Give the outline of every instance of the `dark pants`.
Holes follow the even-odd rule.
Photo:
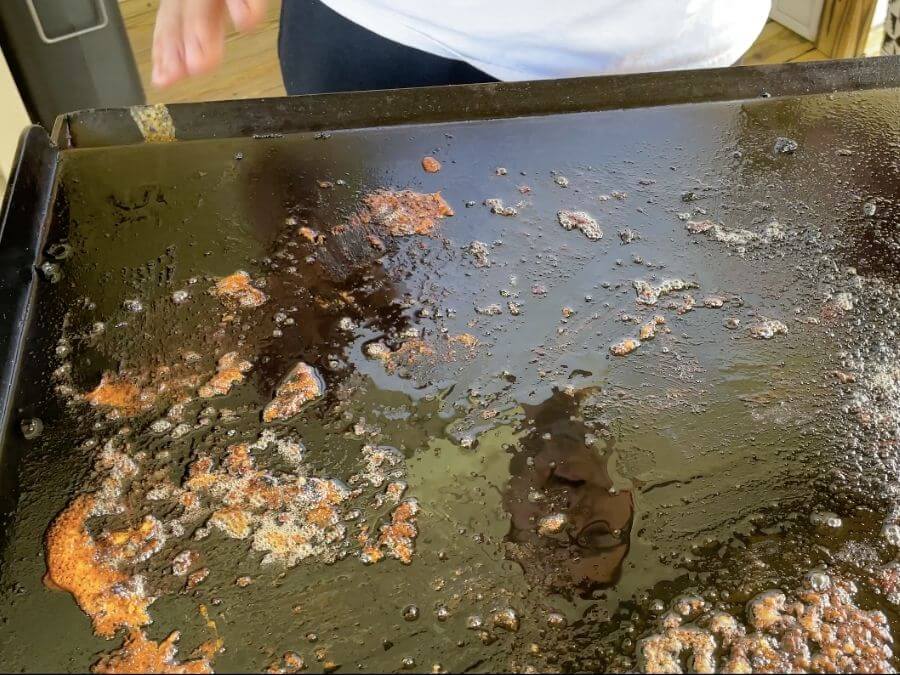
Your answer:
[[[486,82],[497,81],[492,77],[462,61],[444,58],[388,40],[346,19],[317,0],[283,0],[279,36],[279,55],[285,88],[289,95]]]

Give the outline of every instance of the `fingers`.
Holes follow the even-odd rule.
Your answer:
[[[160,0],[154,32],[152,55],[153,68],[152,81],[156,87],[166,87],[188,76],[209,72],[219,65],[223,57],[225,30],[225,12],[226,8],[236,28],[245,32],[257,26],[265,15],[267,0]]]
[[[220,64],[223,55],[225,38],[224,9],[222,0],[190,0],[181,3],[183,8],[182,21],[182,29],[186,70],[189,75],[197,75],[211,71]]]
[[[152,79],[155,86],[166,87],[189,75],[197,75],[214,69],[221,61],[224,48],[225,20],[223,0],[161,0],[154,31],[152,55],[153,66]]]
[[[182,78],[186,75],[182,29],[181,4],[179,0],[161,0],[157,14],[154,30],[152,49],[152,80],[154,85],[158,87],[165,87]]]
[[[247,31],[252,29],[258,25],[265,15],[267,0],[225,0],[232,21],[235,27],[240,31]]]

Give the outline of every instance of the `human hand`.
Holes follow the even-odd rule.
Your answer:
[[[264,16],[267,0],[160,0],[155,25],[152,48],[152,81],[155,86],[164,88],[186,77],[208,72],[216,68],[222,60],[224,48],[226,12],[237,30],[248,31],[255,27]]]

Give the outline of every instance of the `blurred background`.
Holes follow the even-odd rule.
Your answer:
[[[0,5],[0,42],[3,52],[0,64],[0,188],[6,182],[20,131],[32,121],[50,127],[58,114],[80,108],[120,106],[146,102],[186,102],[285,95],[277,54],[278,20],[282,0],[271,0],[265,20],[258,29],[249,34],[229,33],[223,67],[215,73],[182,82],[161,92],[150,85],[152,35],[158,0],[4,0]],[[774,0],[769,21],[751,49],[744,55],[741,64],[763,64],[897,53],[899,0]]]

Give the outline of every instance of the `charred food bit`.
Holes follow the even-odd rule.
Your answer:
[[[749,331],[752,338],[759,339],[770,339],[779,334],[788,334],[788,327],[783,322],[776,320],[764,320],[750,326]]]
[[[560,210],[557,214],[558,222],[564,229],[569,230],[577,229],[583,233],[588,239],[595,240],[600,240],[603,236],[603,232],[595,218],[586,212],[580,211]]]
[[[854,374],[839,370],[833,370],[832,375],[842,384],[854,383],[857,380]]]
[[[305,363],[299,362],[291,371],[277,389],[274,398],[265,408],[263,412],[263,420],[267,422],[286,419],[296,415],[306,403],[322,396],[324,389],[323,381],[315,370]]]
[[[633,338],[625,338],[617,343],[613,344],[610,348],[611,355],[619,356],[624,356],[632,352],[642,345],[639,339]]]
[[[208,398],[219,395],[225,395],[231,390],[232,386],[243,381],[245,373],[253,367],[250,362],[241,360],[237,352],[228,352],[219,358],[215,375],[205,384],[200,387],[198,391],[199,397]]]
[[[174,557],[171,564],[172,574],[176,576],[186,576],[192,566],[197,560],[199,558],[199,554],[190,550],[184,550]]]
[[[300,236],[312,243],[318,245],[325,243],[325,235],[310,227],[306,226],[301,226],[297,231]]]
[[[266,672],[271,673],[299,673],[306,669],[306,664],[302,656],[295,652],[289,651],[282,655],[281,659],[270,664]]]
[[[442,167],[440,162],[432,156],[425,156],[421,162],[423,170],[428,173],[436,173],[440,171]]]
[[[480,306],[476,304],[475,309],[476,313],[483,315],[490,316],[496,316],[502,314],[502,309],[500,305],[496,303],[494,303],[484,306]]]
[[[698,284],[680,279],[667,279],[655,286],[644,280],[635,280],[633,283],[637,296],[636,301],[641,304],[650,305],[656,305],[660,297],[679,291],[688,289],[697,288]]]
[[[682,303],[676,307],[676,312],[680,315],[682,315],[691,311],[692,311],[695,306],[696,302],[694,298],[691,294],[684,294],[682,297]]]
[[[365,349],[366,356],[375,360],[382,361],[387,372],[392,374],[402,367],[412,367],[434,357],[435,353],[433,348],[424,340],[420,338],[410,338],[399,345],[396,349],[392,350],[381,342],[370,343]]]
[[[210,572],[209,568],[203,567],[188,575],[185,585],[185,588],[189,590],[194,588],[201,583],[208,577]]]
[[[686,224],[686,228],[690,234],[709,234],[716,240],[724,244],[736,247],[740,250],[747,246],[754,244],[769,244],[785,239],[785,233],[781,224],[774,221],[767,225],[762,235],[742,228],[728,228],[710,220],[696,221],[689,220]]]
[[[567,517],[565,513],[556,513],[542,517],[538,522],[538,533],[543,536],[548,536],[560,533],[565,527],[567,523]]]
[[[641,325],[639,333],[639,337],[641,341],[645,341],[653,339],[656,335],[656,327],[665,323],[665,319],[662,315],[657,315],[647,322]]]
[[[623,244],[628,244],[630,243],[639,237],[638,233],[634,230],[630,228],[626,228],[618,232],[620,239]]]
[[[267,301],[267,296],[260,290],[252,285],[249,273],[242,271],[238,271],[218,280],[210,292],[215,296],[227,302],[234,303],[241,307],[252,308],[260,306]]]
[[[515,216],[518,214],[517,208],[505,206],[502,200],[497,198],[489,198],[484,201],[485,206],[487,206],[493,214],[510,217]]]
[[[363,197],[363,206],[356,215],[356,219],[363,224],[373,224],[379,227],[386,233],[392,236],[431,235],[439,220],[448,216],[453,216],[454,212],[438,192],[422,194],[407,190],[396,192],[380,190]]]
[[[489,267],[491,264],[489,247],[484,243],[479,241],[472,241],[464,250],[472,259],[475,267]]]
[[[799,148],[799,144],[795,141],[791,139],[783,137],[777,137],[773,147],[774,154],[792,154]]]

